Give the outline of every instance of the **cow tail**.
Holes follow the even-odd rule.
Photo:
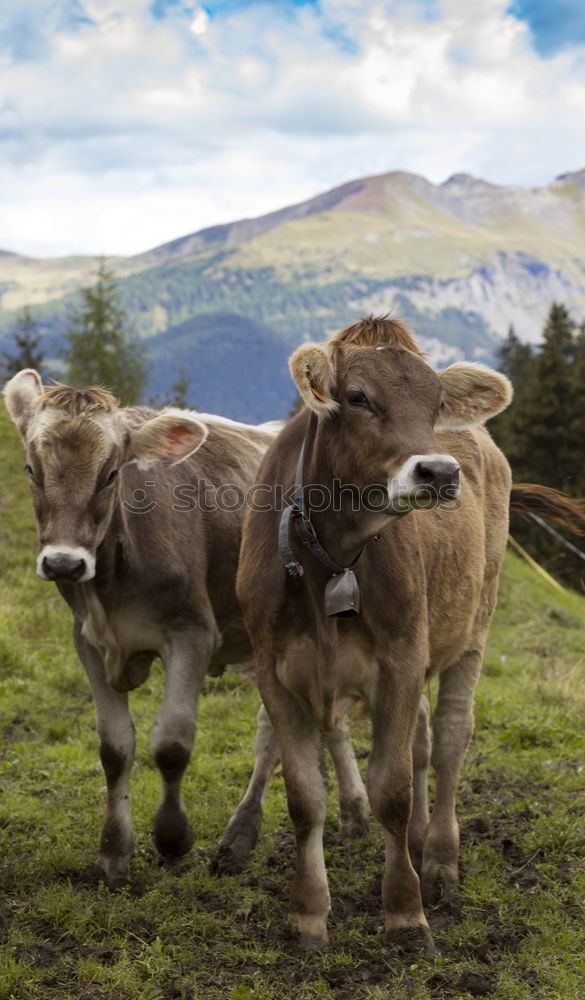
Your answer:
[[[581,526],[585,521],[585,500],[572,498],[555,489],[537,484],[521,483],[512,485],[510,500],[510,510],[526,514],[533,514],[546,521],[556,523],[576,535],[583,535],[583,530]]]

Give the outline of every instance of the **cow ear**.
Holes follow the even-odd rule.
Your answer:
[[[314,344],[306,344],[298,348],[289,360],[289,368],[301,396],[305,403],[317,414],[326,414],[334,412],[339,405],[332,395],[335,381],[335,370],[328,351],[320,345]]]
[[[183,461],[195,452],[204,442],[209,431],[203,423],[180,412],[167,411],[155,417],[130,432],[130,439],[126,461],[137,461],[140,468],[147,468],[157,461],[161,461],[165,468]]]
[[[43,391],[42,381],[38,373],[33,369],[23,369],[7,382],[4,391],[5,402],[9,412],[21,436],[25,440],[32,416],[37,402]]]
[[[507,407],[512,399],[513,392],[511,383],[504,375],[482,364],[476,363],[456,363],[438,374],[443,390],[443,404],[436,424],[436,428],[447,428],[459,429],[481,423],[497,414]]]

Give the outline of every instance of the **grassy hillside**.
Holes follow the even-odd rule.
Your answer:
[[[477,728],[460,787],[463,881],[459,906],[429,914],[440,951],[436,959],[403,966],[385,952],[381,932],[380,880],[383,860],[382,834],[374,823],[369,837],[349,843],[339,840],[336,795],[331,795],[326,845],[333,903],[330,949],[307,955],[286,939],[284,924],[293,853],[281,774],[276,776],[267,803],[266,824],[251,868],[239,876],[215,877],[208,872],[213,848],[249,774],[258,695],[248,674],[231,672],[208,684],[201,701],[197,750],[185,781],[185,798],[197,837],[193,852],[172,869],[158,866],[148,831],[158,800],[158,776],[148,751],[148,732],[163,691],[160,667],[131,701],[139,739],[132,791],[137,844],[131,889],[111,894],[97,881],[90,863],[95,855],[105,796],[90,694],[70,641],[68,615],[53,586],[34,575],[34,531],[21,447],[4,411],[0,415],[0,771],[0,1000],[278,1000],[324,998],[370,1000],[441,1000],[490,996],[499,1000],[569,1000],[585,992],[585,934],[582,905],[585,882],[585,800],[583,796],[585,600],[574,594],[560,594],[510,555],[477,700]],[[364,761],[368,750],[368,722],[358,716],[354,721],[355,742]]]

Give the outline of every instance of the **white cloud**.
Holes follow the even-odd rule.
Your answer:
[[[207,31],[209,24],[209,16],[203,8],[196,9],[195,15],[190,25],[190,30],[197,36],[203,36]]]
[[[558,173],[585,165],[585,60],[578,48],[543,59],[533,50],[527,26],[506,13],[507,0],[442,0],[431,17],[424,3],[365,0],[321,0],[319,7],[257,4],[237,8],[228,16],[211,17],[195,2],[165,20],[154,20],[148,0],[65,0],[50,5],[52,21],[38,16],[38,3],[25,0],[11,8],[19,15],[4,32],[0,63],[0,247],[41,254],[75,251],[133,253],[205,226],[278,208],[359,175],[395,169],[413,170],[439,182],[453,172],[466,171],[500,183],[544,184]]]

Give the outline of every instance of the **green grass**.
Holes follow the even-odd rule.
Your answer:
[[[459,788],[463,879],[457,914],[430,913],[440,954],[433,960],[402,966],[383,949],[380,893],[383,847],[378,827],[364,840],[343,843],[337,833],[337,807],[333,791],[325,840],[333,903],[330,949],[307,955],[287,939],[284,927],[293,853],[282,778],[277,773],[267,802],[266,823],[250,870],[238,876],[215,877],[209,873],[209,858],[250,772],[258,695],[248,674],[231,672],[209,683],[201,700],[196,752],[185,782],[185,798],[197,839],[191,855],[171,869],[158,864],[149,833],[160,786],[148,749],[149,730],[162,694],[162,670],[156,666],[149,681],[131,698],[139,743],[132,787],[137,844],[132,887],[113,894],[96,880],[91,864],[96,853],[105,796],[89,689],[70,642],[68,612],[54,589],[34,575],[34,529],[20,444],[3,413],[0,419],[1,482],[0,487],[0,1000],[276,1000],[324,998],[371,1000],[442,1000],[446,998],[493,997],[497,1000],[571,1000],[585,994],[585,935],[582,906],[585,884],[584,598],[558,592],[512,556],[508,558],[477,701],[477,728]],[[370,738],[366,719],[354,719],[355,745],[365,753]]]

